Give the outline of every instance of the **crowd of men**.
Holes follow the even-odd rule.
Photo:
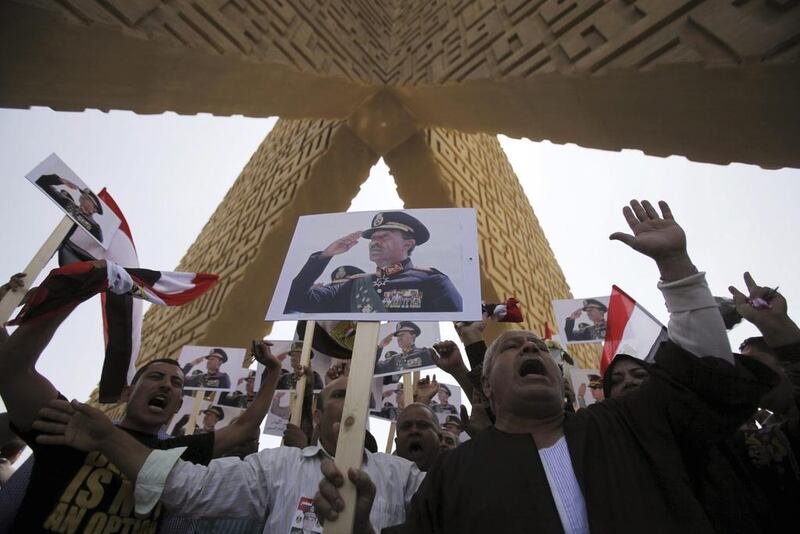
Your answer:
[[[0,342],[0,394],[7,406],[11,429],[34,450],[25,495],[4,523],[9,532],[179,532],[282,533],[321,532],[323,522],[336,520],[347,505],[340,492],[346,477],[356,486],[354,533],[484,533],[496,530],[550,533],[705,532],[773,532],[793,526],[792,507],[800,502],[800,470],[798,466],[800,378],[800,328],[788,317],[786,301],[778,291],[759,284],[746,272],[743,291],[731,286],[735,312],[762,332],[732,352],[719,306],[687,252],[686,237],[666,203],[632,202],[622,210],[631,231],[610,236],[655,261],[669,317],[668,336],[651,363],[629,355],[617,355],[602,375],[594,379],[598,402],[574,412],[560,368],[542,339],[526,330],[508,330],[487,344],[482,321],[456,325],[466,354],[452,341],[437,343],[425,356],[455,379],[472,403],[472,413],[449,404],[450,389],[434,380],[420,380],[409,403],[397,413],[395,454],[382,454],[368,434],[362,467],[342,474],[334,462],[348,380],[346,364],[332,368],[303,428],[289,424],[283,446],[256,451],[259,427],[285,374],[266,342],[254,345],[255,356],[266,368],[257,393],[249,379],[242,415],[223,428],[174,438],[162,432],[183,401],[183,387],[191,381],[220,381],[217,365],[228,357],[224,352],[205,355],[206,373],[181,367],[172,359],[157,359],[142,366],[122,395],[127,407],[123,419],[113,424],[99,409],[61,397],[56,385],[36,371],[36,361],[69,312],[56,313],[20,327]],[[404,321],[393,335],[404,338],[403,352],[413,353],[417,325]],[[605,328],[605,307],[589,301],[585,306],[597,316],[593,328]],[[0,511],[9,510],[7,490],[19,473],[0,488]],[[225,413],[214,405],[204,414],[209,421]],[[22,288],[17,277],[3,291]],[[448,414],[443,426],[436,414]],[[311,371],[298,367],[297,376]]]

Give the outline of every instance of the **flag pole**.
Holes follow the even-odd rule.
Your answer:
[[[65,216],[59,223],[31,260],[23,272],[27,275],[23,280],[24,286],[16,291],[8,291],[0,303],[0,326],[8,322],[17,306],[18,306],[37,277],[57,251],[63,241],[69,233],[74,225],[73,221],[69,217]]]
[[[344,484],[339,491],[344,503],[344,509],[335,521],[327,521],[324,528],[324,534],[350,534],[353,528],[356,497],[356,488],[347,476],[349,468],[360,468],[364,455],[364,445],[370,393],[375,364],[375,354],[380,326],[380,322],[358,322],[357,325],[347,389],[337,443],[335,462],[337,467],[344,477]]]

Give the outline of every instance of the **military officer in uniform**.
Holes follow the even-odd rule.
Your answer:
[[[183,371],[186,377],[184,387],[198,387],[206,389],[230,389],[230,379],[228,374],[220,371],[220,366],[229,360],[226,353],[222,348],[214,348],[207,355],[199,357],[184,366]],[[198,369],[191,371],[193,367],[201,363],[204,359],[206,363],[206,371],[205,373]]]
[[[607,307],[601,302],[595,299],[584,299],[582,308],[576,310],[570,316],[566,318],[564,329],[568,341],[585,341],[596,340],[601,341],[605,339],[606,329],[607,328],[605,315],[607,311]],[[582,312],[585,312],[593,324],[579,323],[577,330],[575,330],[575,320],[580,316]]]
[[[446,274],[432,268],[418,268],[413,265],[410,256],[415,247],[428,241],[430,235],[428,229],[416,218],[404,212],[384,212],[376,214],[368,230],[355,232],[335,241],[323,250],[312,254],[304,266],[292,282],[284,313],[356,312],[361,313],[392,312],[441,312],[462,310],[462,298]],[[318,286],[314,285],[333,257],[348,251],[357,244],[360,238],[369,239],[369,259],[376,264],[376,272],[351,275],[343,282]]]
[[[195,424],[193,435],[205,433],[214,432],[216,424],[220,421],[224,419],[224,411],[220,406],[212,405],[207,409],[202,411],[203,417],[202,422],[202,426]],[[190,416],[186,413],[176,424],[172,432],[172,437],[177,437],[184,436],[186,432],[185,426],[188,422]]]
[[[421,330],[415,323],[408,321],[401,321],[396,326],[395,332],[391,336],[396,337],[401,352],[393,351],[387,352],[384,359],[380,359],[376,364],[375,374],[400,373],[408,369],[414,369],[434,365],[428,348],[419,348],[415,347],[415,341]],[[382,340],[382,345],[386,346],[389,338]],[[382,351],[382,346],[378,352]]]
[[[93,218],[94,214],[103,215],[103,210],[99,200],[93,192],[87,188],[82,190],[75,184],[54,174],[40,176],[35,183],[40,187],[64,209],[77,222],[96,239],[102,243],[103,235],[100,225]],[[77,205],[68,192],[56,189],[56,185],[79,191],[80,195]]]

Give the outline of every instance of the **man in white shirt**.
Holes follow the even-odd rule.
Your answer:
[[[63,401],[54,403],[42,412],[44,418],[57,423],[40,420],[36,425],[42,430],[56,435],[43,437],[43,441],[65,444],[84,450],[101,450],[126,476],[135,481],[136,512],[142,513],[161,501],[172,515],[199,517],[244,517],[265,519],[264,533],[284,534],[290,531],[298,509],[306,512],[322,478],[321,462],[335,455],[340,421],[346,392],[347,378],[343,377],[332,382],[322,391],[314,417],[320,435],[319,444],[301,449],[293,447],[281,447],[263,450],[244,459],[224,458],[212,461],[207,467],[179,460],[181,449],[162,451],[150,450],[114,428],[101,412],[75,401],[70,405]],[[378,529],[402,523],[405,517],[405,508],[425,475],[411,462],[402,458],[365,451],[362,469],[367,473],[377,489],[369,520]]]

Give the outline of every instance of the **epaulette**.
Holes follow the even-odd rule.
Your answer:
[[[371,273],[360,273],[352,275],[351,275],[346,278],[346,280],[353,280],[364,277],[371,276]]]
[[[413,267],[409,270],[424,272],[426,273],[435,272],[439,272],[435,270],[437,269],[429,268],[417,267]]]

